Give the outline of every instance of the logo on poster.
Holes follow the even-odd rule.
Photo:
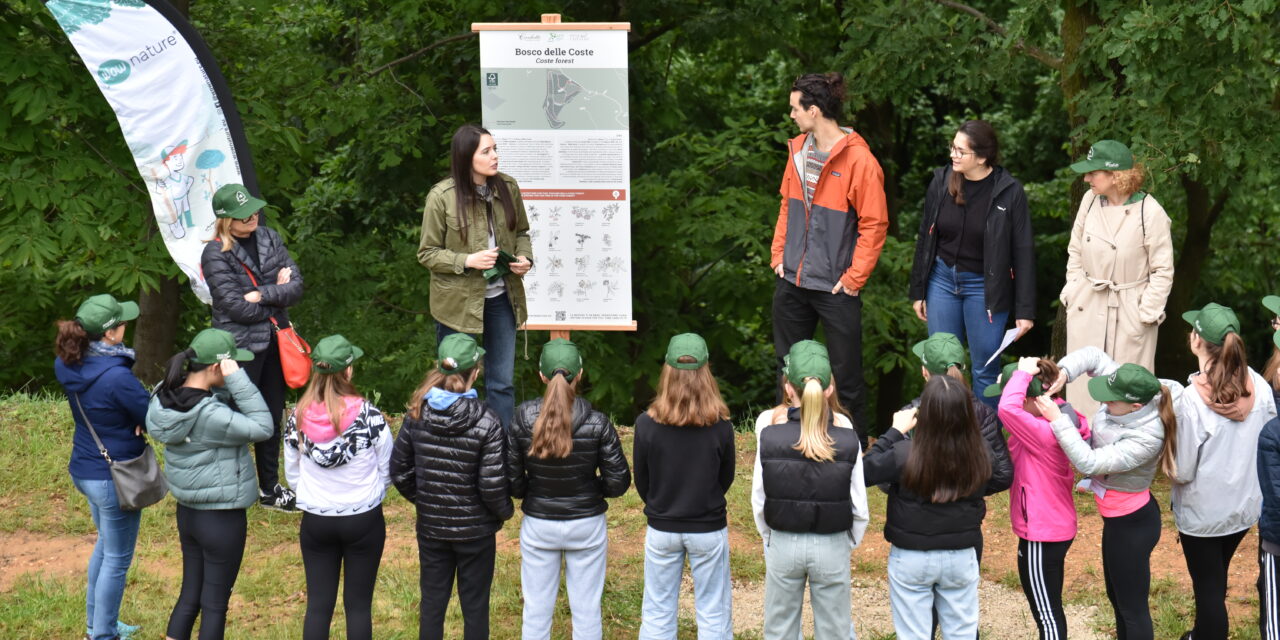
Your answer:
[[[485,74],[486,82],[486,86],[494,87],[499,86],[498,73],[494,72],[488,72]]]
[[[102,82],[107,85],[113,85],[121,83],[128,78],[131,72],[131,66],[127,61],[116,59],[105,61],[100,65],[97,71],[97,75]]]

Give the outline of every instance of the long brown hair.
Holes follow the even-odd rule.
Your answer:
[[[572,381],[566,380],[566,374],[558,369],[547,383],[540,411],[533,427],[529,456],[546,459],[561,459],[566,457],[572,452],[573,438],[573,409],[580,375],[575,375]]]
[[[472,208],[481,206],[472,175],[473,158],[479,146],[482,135],[492,135],[489,131],[475,124],[463,124],[455,133],[451,142],[451,168],[450,173],[454,181],[455,206],[461,239],[466,243],[469,229],[469,213]],[[507,228],[513,231],[516,227],[516,217],[515,208],[508,185],[501,175],[487,177],[486,183],[501,200]]]
[[[901,486],[934,503],[952,502],[972,495],[983,487],[991,475],[990,453],[977,424],[971,392],[949,376],[933,376],[925,384],[910,453],[901,475]]]
[[[660,423],[675,426],[705,427],[729,418],[730,413],[721,395],[716,378],[711,372],[709,364],[693,369],[678,369],[664,362],[659,380],[656,397],[647,409],[650,418]],[[694,357],[685,355],[678,358],[681,363],[693,363],[697,361]]]
[[[1210,401],[1219,404],[1234,404],[1240,397],[1249,397],[1248,382],[1248,365],[1243,340],[1234,332],[1228,332],[1221,346],[1201,338],[1201,342],[1209,357],[1209,361],[1203,374],[1210,390]]]
[[[1173,408],[1171,393],[1167,386],[1161,384],[1161,397],[1158,409],[1164,432],[1163,446],[1160,455],[1160,467],[1168,477],[1176,476],[1177,434],[1177,423],[1176,414]]]
[[[1043,389],[1047,389],[1057,380],[1061,370],[1057,363],[1052,360],[1045,358],[1038,359],[1039,372],[1035,377],[1039,378]]]
[[[430,389],[437,387],[449,392],[460,393],[467,391],[474,383],[480,371],[480,367],[478,364],[470,369],[454,371],[447,374],[440,371],[436,368],[432,368],[425,377],[423,381],[413,393],[407,407],[407,414],[414,419],[421,419],[423,401]]]
[[[316,373],[312,375],[304,392],[296,405],[295,414],[300,414],[313,403],[323,403],[334,430],[339,434],[346,429],[341,423],[346,407],[344,397],[361,397],[355,388],[347,371],[345,370],[336,373]],[[323,367],[325,363],[316,362],[318,367]]]
[[[999,145],[996,133],[992,125],[982,120],[968,120],[960,125],[956,132],[966,135],[975,158],[984,158],[986,167],[993,168],[999,163]],[[964,175],[953,170],[950,174],[947,187],[949,195],[954,199],[956,204],[961,205],[965,204],[963,189]]]
[[[55,353],[66,365],[73,366],[80,364],[87,354],[91,338],[77,320],[60,320],[56,322],[57,334],[55,341]]]
[[[1272,354],[1265,364],[1262,375],[1267,382],[1272,386],[1273,390],[1280,390],[1280,348],[1273,348]]]

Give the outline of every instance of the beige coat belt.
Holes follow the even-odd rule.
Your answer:
[[[1125,290],[1133,289],[1148,283],[1149,278],[1144,278],[1140,280],[1124,283],[1117,284],[1112,281],[1098,279],[1086,276],[1093,290],[1099,292],[1104,291],[1108,291],[1108,307],[1119,307],[1119,297],[1117,292]]]

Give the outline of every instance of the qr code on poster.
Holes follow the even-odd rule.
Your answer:
[[[567,320],[567,311],[555,311],[555,321],[560,322]]]

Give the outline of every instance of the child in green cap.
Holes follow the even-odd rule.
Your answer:
[[[177,504],[176,519],[183,555],[183,577],[179,596],[170,616],[166,634],[170,638],[190,638],[196,619],[200,617],[200,637],[223,637],[228,604],[242,560],[247,531],[246,509],[259,499],[249,443],[265,441],[273,434],[273,423],[268,406],[239,363],[252,360],[253,353],[237,347],[235,338],[226,331],[209,327],[197,334],[188,347],[167,361],[165,378],[152,398],[146,418],[148,432],[165,446],[165,475]]]
[[[734,433],[730,415],[711,370],[706,342],[696,333],[684,333],[670,339],[653,402],[636,418],[633,459],[637,492],[644,501],[648,527],[645,538],[644,599],[639,637],[643,640],[667,639],[676,637],[678,600],[683,569],[687,557],[694,584],[696,616],[700,636],[712,638],[732,638],[732,617],[729,545],[725,495],[733,483],[735,471]]]
[[[847,416],[838,411],[832,369],[826,346],[811,339],[795,343],[784,358],[783,376],[786,405],[763,412],[756,422],[757,452],[752,482],[752,506],[756,525],[765,546],[766,574],[764,637],[793,639],[800,635],[803,594],[809,583],[816,637],[846,639],[852,635],[849,554],[861,541],[869,518],[858,435]]]
[[[540,378],[547,386],[543,397],[524,402],[516,409],[507,444],[508,476],[513,497],[522,499],[522,517],[520,535],[524,638],[550,638],[552,618],[560,583],[560,569],[563,561],[574,637],[601,638],[601,602],[604,586],[608,544],[605,500],[623,495],[630,485],[630,471],[615,428],[608,418],[576,393],[583,374],[583,360],[574,342],[559,337],[544,344],[539,361]]]
[[[420,638],[443,638],[445,614],[456,578],[466,638],[489,638],[489,605],[496,550],[496,533],[513,513],[505,467],[503,427],[496,413],[478,399],[474,387],[485,351],[467,334],[450,334],[439,343],[438,362],[412,396],[390,459],[390,476],[397,490],[416,507],[420,570]]]
[[[1261,375],[1271,385],[1274,399],[1280,407],[1280,296],[1274,295],[1268,295],[1263,298],[1263,304],[1270,316],[1270,326],[1273,333],[1273,347],[1271,351],[1271,355],[1265,364]]]
[[[385,521],[381,507],[389,480],[389,461],[394,438],[381,411],[359,394],[352,381],[354,363],[364,352],[339,334],[322,338],[312,350],[313,374],[294,411],[287,418],[284,433],[284,455],[286,478],[297,493],[297,506],[303,513],[298,535],[307,583],[307,607],[302,638],[327,638],[338,593],[339,579],[342,573],[347,639],[369,640],[373,637],[371,609],[374,589],[385,540]]]

